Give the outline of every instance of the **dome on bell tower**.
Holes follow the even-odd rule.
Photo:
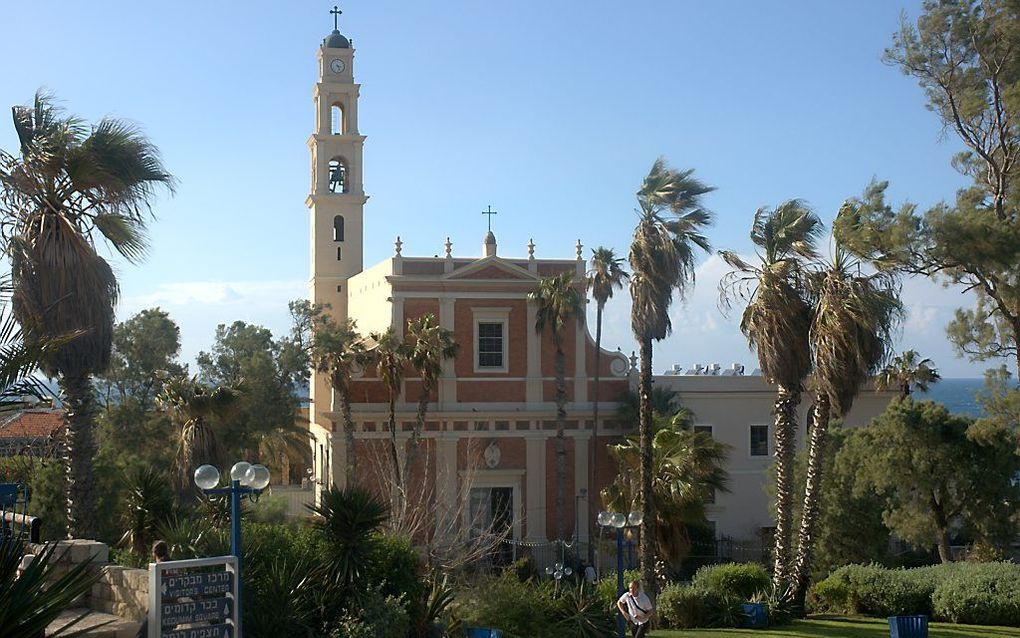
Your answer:
[[[323,40],[323,46],[326,48],[335,48],[346,49],[350,48],[350,41],[337,30],[335,28],[332,33]]]

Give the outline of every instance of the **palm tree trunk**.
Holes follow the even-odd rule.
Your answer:
[[[800,402],[800,388],[790,389],[781,384],[777,388],[777,396],[774,406],[774,428],[776,463],[776,528],[774,544],[774,565],[773,582],[777,590],[789,583],[793,516],[794,473],[797,420],[797,409]]]
[[[354,487],[357,481],[357,457],[355,447],[355,438],[354,434],[355,426],[353,420],[350,396],[348,392],[344,391],[341,396],[341,406],[344,422],[344,428],[345,442],[347,453],[345,472],[345,482],[347,490]]]
[[[422,378],[422,390],[419,398],[415,425],[405,456],[405,461],[404,474],[410,476],[412,469],[417,460],[419,454],[421,442],[421,436],[424,429],[431,390],[430,385]]]
[[[66,480],[65,485],[68,531],[68,538],[97,539],[95,478],[93,464],[97,449],[94,434],[94,417],[95,399],[90,379],[87,375],[72,376],[66,375],[60,378],[59,385],[63,393],[66,418],[66,427],[64,448]]]
[[[565,522],[566,518],[565,503],[566,465],[565,426],[566,413],[565,362],[565,355],[561,347],[557,347],[555,357],[556,393],[557,421],[556,450],[556,495],[555,504],[557,515],[556,523],[557,527],[557,539],[565,540]]]
[[[392,388],[389,393],[389,418],[388,425],[391,436],[391,461],[393,465],[393,474],[395,482],[397,505],[396,511],[401,513],[403,509],[404,493],[404,485],[401,477],[396,430],[395,411],[396,396]]]
[[[640,410],[639,432],[641,459],[641,484],[640,495],[643,516],[640,541],[640,558],[641,576],[646,592],[653,598],[657,592],[657,585],[655,577],[655,534],[653,489],[652,424],[653,419],[652,402],[652,338],[644,335],[640,344],[640,376],[639,380]]]
[[[596,500],[598,493],[596,483],[598,475],[597,469],[598,451],[598,429],[600,389],[601,341],[604,304],[599,303],[597,307],[597,316],[595,346],[596,344],[593,399],[593,429],[592,440],[589,451],[588,512],[588,559],[590,563],[594,560],[594,545],[591,541],[595,536],[595,522],[594,513],[596,509]]]
[[[821,505],[821,485],[824,460],[824,447],[830,415],[830,400],[828,395],[820,392],[816,398],[815,411],[809,438],[808,461],[806,476],[803,507],[798,537],[798,552],[793,567],[793,581],[795,588],[794,606],[799,613],[803,613],[805,597],[809,583],[812,553],[815,540],[814,536]]]

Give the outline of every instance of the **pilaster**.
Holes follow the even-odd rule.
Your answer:
[[[527,528],[526,541],[531,542],[547,542],[546,529],[546,453],[547,437],[528,437],[526,441],[526,492],[525,521]]]
[[[527,303],[527,314],[526,332],[527,336],[526,347],[527,354],[526,377],[526,402],[530,405],[541,403],[543,399],[541,369],[541,349],[540,336],[534,328],[537,317],[537,306],[530,299]]]
[[[440,409],[446,409],[446,406],[455,404],[457,400],[457,389],[454,359],[443,359],[438,391],[438,397]],[[439,322],[441,327],[451,331],[455,330],[455,322],[454,318],[455,302],[454,298],[441,298],[439,302],[440,310]]]
[[[591,442],[587,436],[577,436],[572,438],[574,443],[574,474],[575,498],[575,520],[578,527],[575,531],[576,538],[583,543],[589,542],[589,528],[588,493],[592,488],[589,484],[588,470],[589,464],[589,449]]]
[[[457,451],[457,438],[440,438],[435,441],[436,447],[436,468],[435,483],[436,505],[436,531],[442,536],[456,537],[456,522],[458,490]]]

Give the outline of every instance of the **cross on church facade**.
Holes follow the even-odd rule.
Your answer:
[[[485,212],[484,210],[481,214],[488,216],[488,231],[491,232],[491,216],[498,214],[497,211],[491,211],[491,206],[490,204]]]
[[[338,18],[343,12],[339,10],[338,6],[334,5],[333,9],[329,12],[334,18],[334,30],[338,30]]]

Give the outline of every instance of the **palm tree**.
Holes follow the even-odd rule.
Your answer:
[[[634,234],[629,257],[631,267],[632,329],[640,347],[640,392],[641,402],[639,430],[641,447],[641,498],[643,513],[640,554],[642,578],[646,588],[654,594],[656,586],[654,567],[655,562],[654,533],[655,519],[653,493],[651,388],[652,384],[652,341],[664,339],[672,330],[669,311],[675,292],[681,299],[694,281],[695,249],[710,250],[708,239],[702,234],[704,228],[711,223],[711,214],[701,206],[702,196],[714,190],[694,177],[692,169],[680,171],[669,168],[661,157],[654,164],[638,192],[639,220]]]
[[[811,349],[808,337],[811,321],[811,307],[805,293],[804,260],[817,257],[815,244],[822,229],[821,221],[801,200],[785,201],[773,210],[764,207],[757,210],[750,233],[760,264],[751,264],[732,251],[721,251],[720,255],[734,270],[726,275],[720,283],[721,300],[726,308],[738,300],[747,303],[741,319],[740,327],[751,348],[756,350],[763,375],[767,382],[776,386],[776,398],[773,411],[776,464],[776,528],[774,544],[774,584],[779,589],[788,584],[792,545],[794,478],[797,414],[804,382],[811,370]]]
[[[191,480],[192,472],[201,464],[221,465],[223,450],[210,421],[228,419],[237,412],[242,390],[235,386],[220,386],[210,388],[200,383],[197,377],[178,376],[169,378],[164,381],[162,393],[157,397],[157,406],[166,413],[176,428],[177,448],[171,480],[175,490],[181,496],[195,492]]]
[[[815,530],[819,515],[825,439],[830,418],[845,416],[863,385],[888,359],[893,335],[902,315],[898,282],[894,275],[882,271],[861,275],[861,264],[837,242],[831,263],[810,274],[809,283],[815,301],[810,336],[814,358],[816,396],[809,434],[808,461],[796,559],[793,565],[792,580],[797,608],[801,610],[809,581]]]
[[[311,363],[316,371],[327,376],[333,393],[333,401],[339,401],[342,416],[347,455],[345,471],[345,482],[348,487],[355,485],[358,478],[353,419],[351,404],[351,383],[354,375],[362,370],[369,360],[362,337],[358,332],[355,320],[349,318],[338,322],[326,312],[328,305],[312,307],[307,301],[291,302],[291,311],[294,316],[299,340],[307,343]],[[331,409],[336,412],[335,402]]]
[[[544,278],[539,282],[537,289],[529,293],[529,300],[536,305],[537,312],[535,326],[536,333],[549,333],[554,346],[555,396],[557,415],[556,458],[556,495],[555,504],[557,515],[557,539],[564,539],[565,527],[566,444],[565,440],[566,396],[564,339],[567,329],[583,314],[583,295],[575,284],[575,274],[571,271],[566,271],[556,276]],[[583,344],[574,344],[579,348]]]
[[[376,363],[378,376],[388,392],[389,403],[388,424],[391,446],[391,459],[396,488],[397,512],[402,514],[404,505],[405,487],[400,466],[397,441],[396,408],[396,399],[401,393],[408,356],[408,348],[405,342],[398,337],[394,329],[390,327],[383,332],[372,332],[369,337],[376,343],[372,355]]]
[[[718,491],[727,491],[729,476],[724,468],[728,453],[728,446],[713,440],[710,435],[690,431],[693,414],[682,408],[677,414],[679,418],[658,417],[652,443],[653,451],[653,495],[657,519],[655,529],[655,543],[659,556],[675,570],[689,551],[691,543],[688,528],[705,525],[705,506],[711,495]],[[622,512],[631,511],[639,500],[641,455],[640,440],[630,435],[623,443],[609,447],[610,456],[618,463],[619,470],[614,482],[601,492],[606,509]]]
[[[0,151],[0,216],[8,241],[6,252],[11,264],[14,287],[13,312],[31,340],[81,333],[47,358],[42,367],[47,376],[58,377],[67,416],[65,455],[69,535],[93,539],[96,529],[96,498],[92,464],[95,454],[94,421],[95,399],[90,377],[109,366],[118,283],[112,267],[97,252],[95,243],[100,236],[130,263],[141,261],[146,249],[145,229],[151,202],[159,189],[172,190],[174,181],[161,162],[158,151],[134,125],[106,117],[93,127],[79,119],[62,114],[49,95],[37,92],[33,105],[13,108],[14,124],[20,143],[20,158]]]
[[[923,392],[927,392],[929,384],[937,383],[941,378],[931,359],[927,358],[921,359],[919,353],[914,350],[908,350],[893,358],[890,363],[881,370],[876,379],[876,389],[882,392],[894,387],[899,387],[901,400],[910,397],[915,388]]]
[[[409,472],[418,454],[422,433],[424,429],[430,396],[437,388],[444,361],[455,358],[459,350],[459,344],[455,341],[453,332],[438,325],[436,317],[431,314],[426,314],[417,319],[408,321],[407,332],[408,345],[410,350],[408,358],[412,366],[421,379],[421,387],[418,401],[417,416],[406,458],[405,471]]]
[[[586,282],[587,289],[596,302],[596,320],[593,410],[593,429],[592,444],[589,451],[590,456],[589,467],[589,512],[593,512],[595,503],[595,483],[598,475],[596,466],[599,456],[597,452],[600,391],[601,349],[603,317],[605,305],[612,298],[614,291],[623,287],[624,282],[629,276],[623,266],[624,259],[616,256],[613,249],[601,246],[593,250]],[[594,526],[594,519],[589,516],[589,526]]]

